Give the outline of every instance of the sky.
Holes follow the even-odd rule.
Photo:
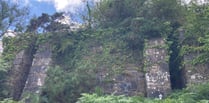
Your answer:
[[[13,2],[23,6],[28,6],[30,10],[30,14],[33,15],[39,16],[43,13],[54,14],[52,13],[59,12],[67,12],[73,14],[75,14],[85,9],[86,4],[85,3],[86,1],[91,2],[98,2],[101,0],[10,0]],[[192,1],[190,0],[183,0],[187,2]],[[199,1],[203,1],[205,0],[201,0]]]
[[[28,6],[32,15],[40,16],[43,12],[44,13],[52,14],[56,12],[69,12],[73,14],[77,13],[79,11],[83,10],[86,4],[84,3],[87,1],[97,2],[100,0],[12,0],[12,2],[25,6]]]

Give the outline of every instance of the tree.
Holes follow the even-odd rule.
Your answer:
[[[145,0],[101,0],[101,2],[100,2],[96,5],[92,11],[93,19],[101,26],[109,26],[114,24],[114,25],[130,17],[134,17],[137,15],[135,15],[137,11],[142,5]]]
[[[70,26],[67,24],[65,24],[58,21],[64,19],[65,19],[64,13],[60,12],[62,13],[56,13],[52,15],[47,15],[49,14],[44,13],[39,17],[31,19],[29,25],[27,27],[27,32],[33,32],[40,33],[53,32],[57,31],[70,29]]]
[[[24,7],[21,7],[16,4],[13,3],[6,0],[0,0],[0,12],[1,10],[0,15],[0,37],[2,37],[8,29],[12,29],[19,32],[24,30],[23,23],[24,25],[25,17],[26,17],[28,13],[28,9]]]
[[[209,58],[209,21],[209,3],[202,4],[200,5],[196,3],[192,3],[188,6],[187,10],[188,12],[186,20],[185,31],[185,38],[183,44],[184,44],[183,53],[198,53],[198,55],[193,61],[194,64],[200,63],[204,63],[208,62]]]
[[[129,25],[124,25],[125,28],[131,25],[131,20],[135,24],[137,23],[133,20],[137,20],[139,25],[137,27],[139,31],[142,35],[157,35],[159,36],[163,34],[162,32],[166,32],[165,31],[169,29],[175,29],[172,31],[175,31],[181,24],[183,20],[182,13],[182,5],[181,5],[179,0],[102,0],[93,10],[93,18],[99,25],[104,27],[117,26],[123,26],[119,24],[123,24],[127,23]],[[165,29],[166,26],[166,30]]]

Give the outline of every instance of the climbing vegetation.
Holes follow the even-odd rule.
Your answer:
[[[23,34],[16,37],[4,37],[2,41],[3,41],[3,46],[4,50],[2,54],[0,55],[0,99],[2,99],[1,97],[8,97],[10,93],[10,90],[8,85],[8,81],[10,77],[10,74],[12,70],[11,68],[13,64],[13,61],[17,53],[24,49],[27,49],[35,46],[34,44],[36,39],[35,35],[30,34],[26,33],[27,34]]]
[[[5,81],[8,77],[7,75],[12,65],[12,62],[18,52],[26,48],[35,47],[46,42],[50,43],[52,47],[54,64],[49,69],[47,72],[46,82],[40,97],[32,95],[35,102],[46,103],[129,103],[208,103],[209,84],[197,86],[187,88],[179,92],[175,92],[168,97],[162,100],[156,99],[149,99],[142,97],[115,96],[110,94],[105,94],[98,86],[99,83],[113,83],[113,78],[122,73],[128,64],[136,64],[138,68],[133,68],[137,71],[144,72],[142,67],[146,65],[143,62],[143,57],[144,43],[146,39],[157,38],[162,37],[168,40],[167,44],[165,48],[173,52],[171,59],[166,58],[166,62],[171,62],[170,67],[175,65],[179,67],[173,67],[171,72],[176,73],[176,72],[181,64],[181,56],[192,52],[200,54],[193,62],[195,64],[208,62],[209,58],[209,29],[209,8],[208,4],[200,5],[192,3],[188,5],[181,5],[180,0],[103,0],[93,7],[88,5],[88,27],[81,28],[75,31],[67,30],[71,27],[55,21],[64,18],[62,13],[55,13],[54,15],[42,14],[40,17],[31,19],[30,23],[27,27],[25,32],[13,38],[9,37],[3,38],[4,47],[4,51],[0,59],[0,99],[0,103],[17,103],[9,99],[4,99],[10,97]],[[185,33],[184,37],[178,36],[180,28],[183,28]],[[102,79],[98,77],[99,73],[106,73]],[[179,73],[174,76],[179,76]]]
[[[5,82],[7,78],[5,77],[9,74],[7,73],[8,71],[10,66],[9,65],[2,57],[1,55],[0,58],[0,79],[1,77],[0,82],[0,99],[1,99],[7,96],[9,91],[5,88],[7,87],[5,83]]]
[[[64,33],[57,33],[59,34],[54,33],[53,36],[47,36],[48,40],[53,44],[53,58],[56,66],[49,69],[45,87],[42,96],[42,100],[48,103],[64,102],[66,101],[71,102],[75,102],[82,92],[83,93],[88,92],[92,92],[96,91],[95,87],[98,82],[103,82],[98,80],[97,75],[98,77],[98,72],[107,71],[108,74],[104,81],[107,82],[111,82],[113,76],[120,74],[124,67],[126,66],[125,63],[140,63],[142,56],[140,59],[140,52],[143,52],[137,47],[132,47],[128,42],[126,37],[130,36],[132,34],[126,34],[127,31],[120,29],[115,29],[110,28],[106,29],[101,29],[89,31],[80,31]],[[143,68],[137,68],[139,72]],[[64,98],[59,99],[60,96]],[[138,52],[138,53],[133,52],[135,51]]]
[[[191,61],[192,64],[205,63],[207,63],[209,59],[208,49],[208,39],[209,31],[208,27],[209,21],[209,4],[207,3],[200,5],[193,3],[188,7],[188,12],[186,17],[187,23],[184,25],[185,29],[185,37],[183,41],[183,45],[182,52],[181,50],[182,55],[190,53],[196,54],[197,56],[198,57]]]

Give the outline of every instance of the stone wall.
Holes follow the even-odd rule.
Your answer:
[[[38,94],[38,96],[41,92],[41,88],[43,87],[45,80],[45,79],[47,75],[46,72],[47,74],[47,69],[48,69],[52,61],[52,57],[51,59],[52,54],[50,46],[47,42],[46,44],[39,45],[39,47],[34,57],[32,65],[26,82],[23,95],[28,94]],[[30,103],[30,99],[28,99],[24,102],[29,103]]]
[[[171,91],[171,85],[169,67],[168,60],[169,62],[169,56],[167,48],[167,46],[164,39],[162,38],[155,38],[150,40],[146,41],[145,45],[144,54],[144,60],[138,61],[138,63],[132,64],[127,61],[123,64],[125,64],[121,70],[121,73],[110,78],[109,82],[105,82],[105,78],[109,77],[108,76],[108,72],[110,71],[104,69],[98,72],[97,78],[99,78],[101,84],[100,87],[102,87],[106,93],[110,94],[121,95],[133,96],[138,95],[145,96],[153,98],[163,98],[168,95]],[[141,64],[141,62],[144,62],[144,67]],[[145,68],[143,72],[141,68]],[[117,54],[112,54],[115,55]]]
[[[123,60],[119,59],[124,57],[122,51],[117,50],[121,48],[117,47],[109,51],[108,54],[109,52],[108,56],[112,57],[101,61],[93,62],[97,64],[96,71],[97,71],[96,76],[97,83],[96,84],[97,87],[100,87],[105,94],[124,95],[129,96],[144,96],[146,95],[145,82],[145,78],[142,65],[141,66],[142,61],[132,62],[134,61],[129,61],[128,57]],[[96,46],[94,45],[91,47],[89,47],[90,49],[87,55],[104,55],[105,50],[104,45],[97,45],[99,44],[98,42]],[[98,58],[99,57],[89,56],[88,59],[89,60],[96,58]],[[109,62],[105,60],[113,61],[110,59],[117,59],[110,63],[105,63],[107,62]],[[129,55],[132,55],[131,59],[132,57],[133,59],[133,54],[129,53]]]
[[[144,61],[144,68],[146,72],[145,74],[146,82],[147,97],[156,98],[162,98],[169,94],[171,90],[171,86],[169,68],[168,61],[169,57],[168,52],[166,48],[165,40],[161,38],[154,38],[156,39],[151,39],[146,41],[145,45],[144,56],[145,60]]]
[[[113,88],[112,88],[114,93],[117,95],[121,95],[134,96],[138,95],[139,96],[145,96],[146,94],[145,85],[146,87],[145,82],[145,80],[144,73],[133,69],[128,69],[124,71],[123,72],[122,74],[117,76],[115,80],[115,83],[113,84]]]
[[[104,51],[103,45],[93,46],[86,56],[83,57],[89,60],[93,58],[92,63],[99,63],[94,65],[98,66],[97,67],[96,74],[97,86],[101,88],[105,94],[110,94],[121,95],[134,96],[138,95],[143,96],[154,98],[163,98],[169,94],[171,90],[171,84],[170,79],[169,66],[168,62],[169,58],[167,47],[164,39],[160,38],[156,38],[145,41],[144,60],[139,61],[135,62],[129,62],[128,59],[124,61],[120,61],[123,63],[109,65],[105,65],[105,61],[100,61],[95,62],[94,58],[96,57],[90,55],[102,55]],[[13,86],[18,86],[13,91],[13,97],[18,99],[22,93],[23,98],[25,94],[35,94],[39,95],[43,86],[45,82],[46,74],[49,67],[52,63],[52,53],[51,49],[50,44],[46,43],[46,44],[39,45],[38,49],[33,57],[32,51],[21,51],[19,54],[18,53],[14,62],[14,70],[16,74],[13,75],[14,80]],[[118,60],[123,55],[122,51],[117,51],[117,48],[114,48],[114,51],[110,49],[110,53],[108,55],[112,56],[116,56]],[[118,66],[119,64],[120,69],[118,73],[111,76],[109,75],[114,67],[110,66]],[[186,81],[191,82],[190,78],[194,78],[193,71],[191,76],[190,71],[186,71],[188,80]],[[30,98],[26,98],[26,103],[30,103]],[[189,64],[184,67],[189,68]],[[27,78],[27,82],[25,79],[23,78]],[[17,90],[21,87],[22,89]],[[197,76],[199,78],[203,77]],[[144,66],[141,64],[144,63]],[[17,78],[15,77],[17,74]]]
[[[106,71],[101,71],[97,76],[97,78],[100,78],[100,84],[97,84],[104,89],[102,90],[107,94],[121,95],[132,96],[144,96],[146,95],[145,84],[145,80],[144,73],[139,71],[139,66],[138,66],[134,64],[128,64],[121,73],[110,78],[109,77],[109,81],[106,81],[107,75],[108,77],[108,72]]]
[[[34,50],[33,47],[25,50],[20,51],[16,56],[14,60],[10,75],[11,75],[10,78],[9,82],[11,87],[11,94],[14,100],[19,100],[21,95],[27,78],[32,62]]]
[[[191,62],[194,58],[198,56],[196,53],[192,53],[184,55],[184,68],[185,74],[186,86],[197,84],[199,84],[204,83],[209,81],[209,64],[202,64],[192,65]]]

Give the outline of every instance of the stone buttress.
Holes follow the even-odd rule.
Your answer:
[[[11,94],[14,100],[19,100],[21,96],[24,86],[28,76],[28,72],[29,73],[33,58],[33,54],[34,50],[33,48],[34,47],[23,50],[18,53],[17,54],[13,62],[13,64],[10,74],[10,78],[9,83],[11,87]]]
[[[51,47],[50,49],[50,44],[46,43],[45,44],[39,45],[39,47],[34,57],[32,65],[27,79],[23,93],[23,95],[26,95],[26,97],[28,93],[30,95],[33,94],[31,95],[37,94],[38,96],[41,92],[41,90],[44,85],[46,76],[47,76],[47,71],[49,67],[51,64],[52,60],[51,55],[52,57]],[[30,103],[30,99],[29,98],[26,102],[26,103]]]
[[[155,38],[145,41],[144,58],[144,69],[146,73],[145,72],[146,83],[147,97],[156,98],[163,98],[169,94],[171,90],[171,86],[170,77],[168,60],[169,60],[168,52],[166,48],[166,44],[164,39],[162,38]]]

